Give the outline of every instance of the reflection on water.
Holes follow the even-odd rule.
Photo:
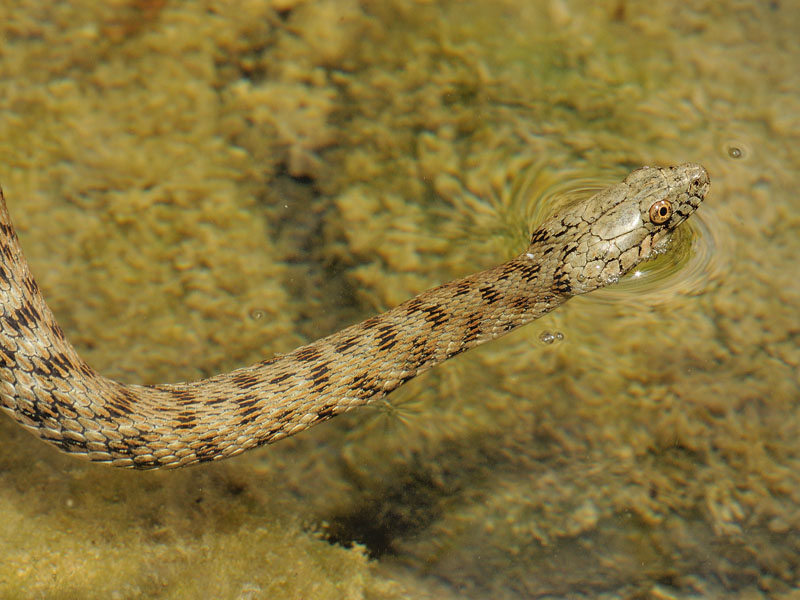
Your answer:
[[[458,358],[413,381],[373,409],[342,416],[294,438],[223,463],[172,473],[129,473],[85,464],[52,451],[5,419],[0,422],[0,595],[5,597],[444,598],[795,598],[800,591],[800,392],[798,228],[800,9],[788,2],[730,4],[469,1],[432,3],[290,0],[238,3],[166,2],[68,3],[19,0],[0,9],[3,39],[0,127],[0,178],[35,274],[69,336],[98,371],[136,383],[190,379],[264,359],[412,296],[427,287],[500,262],[523,249],[533,224],[565,203],[618,180],[640,164],[702,163],[711,174],[712,192],[666,253],[617,285],[574,300],[523,330]]]

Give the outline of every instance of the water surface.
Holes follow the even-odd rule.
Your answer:
[[[791,598],[800,592],[800,478],[798,225],[800,12],[792,3],[502,2],[366,2],[322,0],[228,3],[131,0],[109,4],[15,0],[0,8],[0,178],[33,271],[70,339],[96,370],[129,382],[190,380],[260,360],[380,311],[430,286],[500,262],[521,249],[535,221],[565,202],[645,164],[703,163],[712,175],[712,192],[672,249],[641,277],[573,301],[536,323],[425,374],[380,404],[230,461],[177,472],[127,473],[61,456],[6,419],[0,420],[0,596],[26,598]]]

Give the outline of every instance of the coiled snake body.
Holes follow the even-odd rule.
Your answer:
[[[508,332],[547,313],[572,297],[612,283],[655,252],[671,232],[697,208],[709,188],[708,175],[700,165],[688,164],[670,168],[641,168],[621,182],[547,220],[532,234],[530,246],[519,256],[494,268],[436,287],[386,312],[282,356],[196,382],[147,386],[123,384],[99,375],[80,358],[56,322],[28,268],[0,193],[0,406],[23,426],[62,450],[116,466],[142,468],[176,467],[233,456],[260,445],[274,442],[386,394],[440,362]]]

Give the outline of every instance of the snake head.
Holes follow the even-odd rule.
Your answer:
[[[562,245],[561,260],[554,277],[561,290],[568,295],[577,295],[614,283],[640,263],[654,256],[665,246],[671,233],[698,208],[709,188],[709,176],[701,165],[688,163],[676,167],[662,168],[644,167],[632,172],[623,182],[602,191],[583,203],[578,204],[548,224],[552,238],[565,240]]]

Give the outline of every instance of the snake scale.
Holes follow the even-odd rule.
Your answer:
[[[0,191],[0,406],[24,427],[61,450],[115,466],[146,469],[183,466],[233,456],[260,445],[276,441],[387,394],[433,366],[544,315],[573,296],[610,284],[661,249],[674,229],[695,211],[707,192],[710,182],[704,168],[693,163],[669,168],[641,168],[631,173],[625,180],[559,212],[533,232],[528,249],[501,265],[428,290],[388,311],[288,353],[242,368],[195,382],[144,386],[125,384],[101,376],[79,357],[48,308],[28,267]]]

